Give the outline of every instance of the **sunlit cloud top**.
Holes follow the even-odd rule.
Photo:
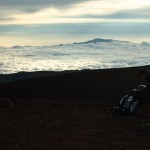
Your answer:
[[[56,23],[64,23],[97,22],[102,22],[111,21],[115,22],[120,21],[128,21],[149,22],[150,20],[150,11],[148,11],[150,8],[150,1],[148,0],[92,0],[38,0],[0,0],[0,24],[33,24]]]

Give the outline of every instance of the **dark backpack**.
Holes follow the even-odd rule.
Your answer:
[[[115,108],[117,113],[122,114],[134,114],[137,110],[139,108],[139,104],[138,100],[133,97],[135,96],[129,95],[125,95],[119,102],[119,103],[116,108]]]

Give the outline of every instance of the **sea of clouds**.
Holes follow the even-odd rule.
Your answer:
[[[0,74],[9,74],[24,71],[30,72],[33,71],[54,71],[73,70],[92,69],[115,68],[121,68],[126,67],[137,66],[150,65],[150,44],[145,42],[141,43],[135,43],[116,41],[110,42],[104,42],[72,44],[61,45],[47,46],[15,46],[10,48],[0,47]]]

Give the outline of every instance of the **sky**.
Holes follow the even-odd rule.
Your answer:
[[[149,30],[150,22],[150,0],[0,0],[0,46],[27,45],[47,45],[76,42],[88,40],[95,38],[103,38],[123,40],[134,42],[138,42],[145,41],[150,42],[150,28]]]

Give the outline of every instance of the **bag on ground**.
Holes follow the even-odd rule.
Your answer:
[[[119,102],[119,103],[116,108],[117,113],[124,114],[132,114],[136,112],[139,106],[139,104],[138,100],[133,97],[135,96],[129,95],[125,95]]]

